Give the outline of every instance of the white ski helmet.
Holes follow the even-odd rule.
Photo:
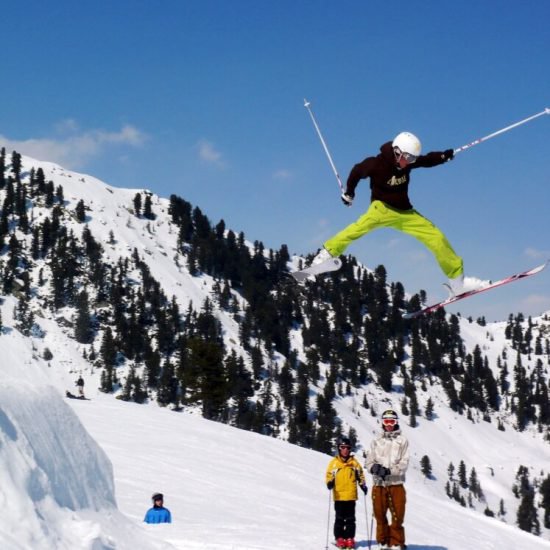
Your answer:
[[[393,139],[392,145],[395,149],[396,147],[403,153],[407,153],[416,157],[420,156],[422,147],[419,139],[413,134],[409,132],[402,132]]]
[[[386,409],[382,414],[382,420],[387,419],[392,419],[397,421],[398,420],[398,416],[396,412],[392,409]]]
[[[392,409],[388,409],[383,412],[381,420],[382,427],[384,431],[388,431],[392,432],[399,428],[398,423],[398,416],[396,412]]]

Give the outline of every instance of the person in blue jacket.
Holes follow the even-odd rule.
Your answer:
[[[165,523],[171,523],[171,514],[169,510],[163,506],[164,498],[162,493],[155,493],[152,495],[153,507],[148,510],[144,518],[144,522],[152,524]]]

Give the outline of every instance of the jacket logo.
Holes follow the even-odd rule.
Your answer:
[[[390,186],[396,186],[404,184],[407,180],[407,177],[408,176],[404,175],[400,177],[392,176],[392,178],[391,179],[387,181],[387,185]]]

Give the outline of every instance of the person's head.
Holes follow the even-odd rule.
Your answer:
[[[421,142],[415,135],[409,132],[402,132],[394,138],[392,143],[396,164],[401,168],[405,168],[407,165],[415,162],[417,158],[421,153]]]
[[[164,498],[162,493],[155,492],[157,493],[153,493],[152,498],[153,504],[155,507],[159,507],[163,505],[163,502]]]
[[[338,441],[338,452],[341,457],[345,459],[349,458],[351,451],[352,447],[350,439],[346,437],[341,437]]]
[[[383,412],[381,420],[382,428],[385,432],[391,432],[395,431],[399,429],[398,416],[396,412],[392,409],[388,409]]]

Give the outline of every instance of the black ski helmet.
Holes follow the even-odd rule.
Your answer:
[[[352,445],[351,440],[347,437],[343,437],[343,436],[339,438],[337,442],[337,446],[339,447],[342,445],[349,446],[351,449]]]
[[[154,493],[153,493],[152,497],[151,497],[153,501],[158,500],[164,500],[163,495],[162,493],[156,492]]]

